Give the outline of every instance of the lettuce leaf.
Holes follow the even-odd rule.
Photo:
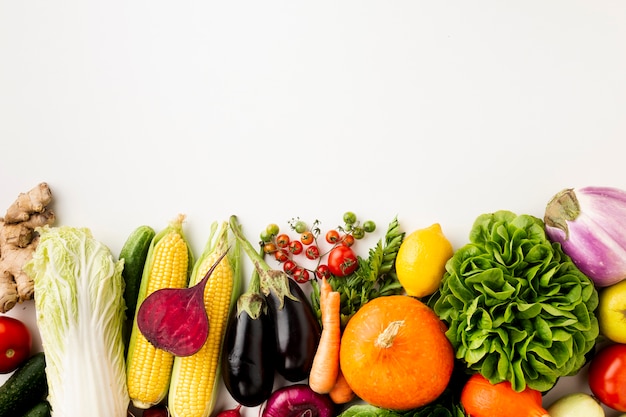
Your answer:
[[[46,359],[46,373],[49,389],[49,399],[54,415],[66,417],[76,417],[88,415],[98,417],[126,417],[129,403],[126,381],[122,327],[125,316],[125,305],[123,299],[122,261],[115,261],[109,249],[94,238],[88,229],[67,227],[46,227],[38,229],[40,240],[32,259],[24,267],[25,272],[34,279],[36,318]]]
[[[509,211],[504,210],[481,215],[476,219],[470,232],[470,242],[456,251],[446,265],[446,271],[440,288],[427,302],[448,326],[446,334],[455,349],[457,359],[463,361],[471,371],[479,372],[493,383],[509,380],[515,390],[520,391],[527,386],[540,391],[546,391],[553,387],[559,377],[576,374],[585,363],[585,355],[594,347],[599,331],[595,313],[598,303],[598,295],[592,281],[578,269],[557,243],[547,240],[543,220],[529,215],[517,215]]]

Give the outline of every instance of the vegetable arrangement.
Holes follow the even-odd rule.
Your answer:
[[[0,389],[0,415],[39,416],[107,415],[199,417],[241,416],[246,407],[258,407],[261,416],[501,417],[558,417],[574,410],[588,410],[584,415],[604,415],[598,404],[626,413],[626,347],[620,339],[626,331],[626,300],[620,296],[626,276],[621,254],[626,245],[622,230],[626,211],[626,192],[603,187],[562,190],[547,204],[545,219],[503,210],[477,216],[466,244],[451,252],[448,246],[432,265],[411,264],[410,257],[402,257],[408,281],[398,279],[395,262],[407,235],[395,217],[364,259],[356,250],[358,241],[377,228],[373,221],[359,222],[353,212],[344,212],[344,224],[323,233],[317,220],[310,227],[298,218],[288,223],[295,237],[271,223],[262,232],[257,248],[246,237],[235,215],[226,222],[214,223],[203,254],[196,260],[183,232],[181,214],[159,233],[142,225],[130,234],[117,260],[87,229],[46,225],[33,229],[39,239],[32,259],[22,268],[34,285],[37,320],[45,351],[11,363],[12,376]],[[543,396],[562,377],[576,374],[588,363],[590,395],[572,395],[544,409]],[[428,290],[409,294],[410,270],[428,268],[429,284],[412,282]],[[234,405],[228,409],[214,410],[221,381]],[[253,266],[247,289],[242,293],[242,257],[244,253]],[[173,296],[166,303],[158,299],[163,293]],[[439,228],[440,243],[448,243]],[[441,272],[441,258],[449,259]]]

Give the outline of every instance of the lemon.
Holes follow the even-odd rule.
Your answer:
[[[398,279],[408,295],[420,298],[434,293],[438,288],[445,272],[445,263],[453,256],[453,249],[450,242],[443,233],[439,222],[428,227],[415,230],[404,238],[397,253],[395,265]]]

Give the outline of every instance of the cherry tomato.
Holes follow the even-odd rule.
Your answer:
[[[589,387],[596,398],[605,405],[619,411],[626,412],[626,344],[612,344],[604,347],[597,352],[593,358],[589,367],[588,379]]]
[[[276,236],[279,232],[279,227],[277,224],[273,223],[269,224],[268,224],[265,231],[270,237],[272,236]]]
[[[319,258],[320,256],[320,252],[318,247],[314,245],[310,245],[312,246],[307,247],[305,253],[305,254],[308,259],[315,260]]]
[[[29,358],[32,346],[32,336],[27,326],[21,320],[8,316],[0,316],[0,373],[4,374],[9,373],[15,370],[24,362]]]
[[[349,212],[345,212],[343,216],[343,219],[346,225],[351,225],[355,223],[357,218],[356,219],[356,215],[354,212],[348,211]]]
[[[268,234],[267,231],[262,231],[260,234],[260,238],[261,242],[267,242],[271,241],[272,235]]]
[[[337,243],[340,239],[340,235],[338,231],[333,229],[327,232],[325,236],[326,241],[331,244]]]
[[[355,226],[352,231],[352,234],[355,239],[360,239],[364,238],[365,234],[365,231],[363,227],[359,226]]]
[[[290,237],[286,234],[281,234],[276,237],[276,245],[280,248],[287,248],[290,242]]]
[[[304,231],[300,236],[300,240],[304,245],[308,245],[312,243],[313,243],[314,239],[313,233],[309,231]]]
[[[297,233],[304,233],[306,230],[307,232],[307,226],[305,222],[300,220],[295,223],[294,229],[296,232]]]
[[[370,220],[363,222],[363,226],[362,226],[365,232],[370,233],[374,232],[376,228],[376,225],[374,221]]]
[[[339,277],[347,276],[356,270],[358,266],[358,259],[357,257],[350,247],[343,245],[339,245],[330,250],[327,261],[329,269],[332,274]]]
[[[320,264],[316,269],[316,276],[320,279],[325,278],[329,278],[331,274],[328,266],[324,264]]]
[[[303,243],[298,240],[293,240],[288,244],[289,250],[292,254],[296,255],[300,254],[303,250]]]
[[[350,234],[346,234],[348,235],[343,236],[341,240],[342,245],[349,247],[353,245],[355,241],[354,237]]]
[[[275,250],[274,255],[276,260],[280,262],[284,262],[288,260],[289,258],[288,254],[284,249],[280,249],[276,251]]]
[[[293,274],[297,267],[297,264],[294,262],[290,260],[285,260],[283,266],[283,270],[288,274]]]
[[[301,267],[297,267],[293,273],[293,277],[296,282],[301,283],[305,283],[310,280],[310,276],[308,270],[305,269]]]
[[[268,242],[263,245],[263,249],[265,254],[271,254],[277,251],[277,247],[274,243],[270,242]]]

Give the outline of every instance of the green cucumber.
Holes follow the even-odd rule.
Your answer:
[[[0,388],[0,417],[15,417],[21,415],[43,400],[47,394],[48,390],[45,369],[46,367],[44,353],[40,352],[33,355],[10,376]]]
[[[51,408],[49,403],[45,399],[34,406],[24,414],[23,413],[22,417],[51,417]]]
[[[122,272],[122,276],[125,284],[124,295],[124,299],[127,310],[126,315],[127,319],[123,331],[124,344],[127,350],[137,305],[139,290],[149,248],[152,241],[156,233],[154,229],[149,226],[143,225],[138,227],[129,235],[120,252],[119,259],[124,259],[124,268]]]

